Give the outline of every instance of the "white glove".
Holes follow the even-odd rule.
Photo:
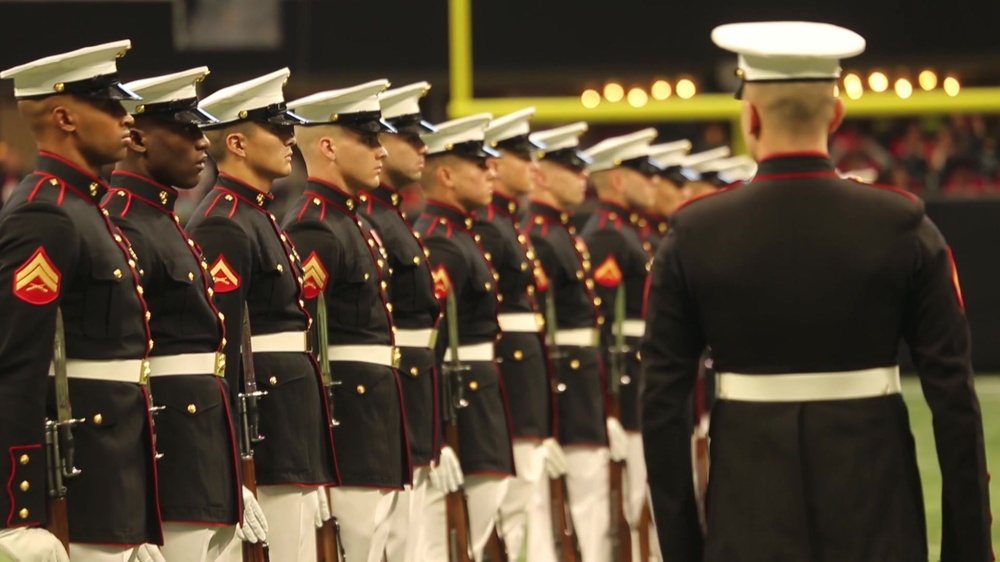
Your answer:
[[[128,560],[130,562],[167,562],[157,546],[149,544],[142,544],[134,548]]]
[[[316,490],[315,495],[318,505],[318,507],[315,512],[314,522],[315,528],[322,528],[324,523],[332,518],[329,501],[328,493],[326,487],[320,487]]]
[[[0,560],[10,560],[14,562],[71,562],[61,542],[50,532],[41,528],[10,528],[0,531]]]
[[[606,421],[607,430],[610,453],[611,460],[616,461],[621,461],[625,459],[627,455],[628,444],[626,431],[617,419],[609,417]]]
[[[432,485],[436,488],[446,493],[451,493],[456,491],[461,487],[464,482],[464,477],[459,460],[453,449],[445,445],[441,450],[439,462],[436,465],[432,460],[429,476]]]
[[[566,474],[568,470],[568,462],[564,452],[559,444],[555,439],[550,437],[543,440],[542,447],[546,452],[544,460],[545,471],[550,479],[558,478]]]
[[[243,524],[238,526],[236,534],[237,538],[241,541],[255,543],[265,541],[268,529],[268,524],[264,514],[256,498],[250,490],[245,485],[242,489],[242,495],[244,507],[243,514]]]

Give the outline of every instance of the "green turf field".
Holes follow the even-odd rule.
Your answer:
[[[929,552],[931,560],[937,560],[941,535],[941,479],[936,454],[930,412],[923,398],[918,381],[912,377],[903,380],[903,388],[910,412],[912,430],[916,441],[918,461],[923,483],[928,530]],[[978,375],[976,385],[982,408],[988,467],[993,472],[1000,470],[1000,375]],[[994,510],[1000,509],[1000,492],[994,484],[991,488],[991,504]],[[993,537],[994,545],[1000,543],[999,527],[995,525],[993,529]]]

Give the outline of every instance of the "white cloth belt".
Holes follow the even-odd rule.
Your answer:
[[[148,380],[150,370],[149,361],[142,359],[94,360],[68,359],[66,363],[67,377],[72,378],[143,384]],[[49,371],[50,376],[54,376],[54,365],[50,364]]]
[[[758,402],[800,402],[857,399],[901,393],[901,386],[898,366],[850,371],[763,375],[752,375],[729,373],[717,373],[717,390],[719,399]]]
[[[217,376],[223,376],[225,367],[225,355],[219,352],[209,352],[207,353],[194,353],[157,357],[150,357],[149,362],[152,376],[186,375],[213,374]]]
[[[253,353],[284,352],[309,352],[308,337],[308,332],[294,331],[271,334],[255,335],[251,336],[251,346]]]
[[[622,332],[625,337],[630,337],[643,338],[645,331],[645,320],[641,319],[625,319],[622,323]]]
[[[590,347],[594,347],[598,345],[599,339],[599,334],[596,328],[574,328],[570,329],[565,329],[557,330],[555,336],[556,345],[561,346]]]
[[[498,320],[501,331],[506,332],[525,332],[538,333],[543,327],[541,322],[539,316],[534,313],[504,313],[498,315]]]
[[[458,347],[459,361],[493,361],[495,358],[495,348],[493,342],[484,342],[484,343],[461,346]],[[446,350],[444,361],[451,361],[453,360],[451,347]]]
[[[429,348],[434,334],[435,330],[430,328],[424,329],[397,329],[394,338],[396,345],[402,347]]]
[[[396,347],[385,345],[337,345],[328,347],[328,361],[333,362],[362,362],[394,368],[399,365],[399,351]]]

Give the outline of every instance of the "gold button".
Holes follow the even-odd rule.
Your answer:
[[[365,272],[364,279],[366,281],[370,279],[370,274],[366,273]]]
[[[218,316],[221,321],[225,321],[225,317],[224,313],[220,311],[219,313],[218,311]]]
[[[19,512],[18,514],[21,519],[27,519],[29,515],[29,510],[26,508],[22,508]]]
[[[209,297],[213,297],[214,296],[214,292],[213,288],[208,288],[207,292]]]
[[[227,201],[233,201],[233,196],[228,194],[223,198]]]
[[[116,234],[114,236],[115,241],[121,243],[123,239],[122,238],[120,235]]]
[[[497,293],[497,301],[501,303],[502,303],[504,299],[502,294]]]
[[[280,274],[281,273],[284,271],[284,268],[282,264],[277,264],[277,270]]]
[[[383,268],[384,266],[384,262],[382,259],[378,259],[377,262],[377,264],[379,268]]]
[[[93,416],[93,423],[96,425],[101,425],[103,422],[103,418],[102,414],[98,413]]]
[[[594,282],[592,279],[588,279],[585,284],[588,289],[593,289],[594,287]]]
[[[535,287],[533,285],[529,285],[527,288],[527,293],[530,295],[534,295],[536,291]]]
[[[140,296],[144,294],[144,290],[142,286],[141,285],[136,288],[137,292]]]
[[[594,300],[594,305],[597,306],[601,306],[602,302],[603,302],[601,298],[599,297],[595,297]]]
[[[148,342],[148,349],[151,351],[154,347],[154,340],[150,339]]]
[[[585,274],[583,270],[579,270],[576,272],[576,276],[578,280],[583,280],[585,276]]]
[[[370,247],[374,247],[375,245],[375,243],[373,239],[368,239],[368,244]]]
[[[191,247],[193,248],[195,245],[195,243],[193,239],[187,239],[187,244]]]
[[[119,269],[115,269],[113,272],[114,277],[117,279],[122,279],[123,275],[122,271]]]
[[[412,377],[417,377],[419,373],[419,369],[416,367],[411,367],[409,371]]]
[[[416,265],[420,265],[421,263],[421,259],[419,256],[415,256],[412,261]]]
[[[129,259],[128,262],[127,262],[130,268],[134,268],[136,264],[136,263],[133,259]]]
[[[268,380],[269,384],[273,386],[277,384],[278,380],[276,376],[271,376]]]
[[[603,326],[605,323],[605,318],[602,316],[597,318],[597,323],[599,326]]]
[[[20,483],[19,487],[22,492],[26,492],[30,490],[30,485],[29,481],[25,480]]]
[[[287,240],[287,238],[285,234],[280,234],[279,237],[282,242],[288,241]]]
[[[486,282],[484,286],[487,291],[491,290],[492,289],[492,285],[490,282]]]
[[[150,311],[146,311],[145,316],[146,321],[148,322],[151,318],[151,313]]]
[[[528,263],[526,262],[522,262],[520,265],[521,272],[522,271],[526,271],[528,268]]]
[[[391,313],[393,310],[393,306],[391,303],[387,303],[386,306],[387,311]]]
[[[313,198],[312,201],[313,204],[318,206],[319,205],[321,204],[321,200],[318,198]]]
[[[193,281],[195,277],[193,272],[189,272],[187,276],[189,280],[189,281]]]
[[[357,394],[361,395],[365,394],[366,390],[365,386],[363,385],[358,385],[356,388]]]
[[[535,253],[531,250],[530,250],[526,252],[526,256],[529,260],[533,260],[536,258]]]
[[[193,414],[197,413],[197,406],[194,404],[188,404],[187,409],[188,413]]]
[[[208,270],[208,266],[207,262],[203,261],[201,264],[203,270],[207,271]]]
[[[387,289],[388,285],[386,281],[382,281],[380,284],[380,285],[383,290]]]
[[[106,209],[102,209],[102,214],[106,217],[110,216],[110,214],[108,210]]]
[[[227,339],[226,338],[222,338],[221,342],[221,346],[224,347],[225,347],[227,343]]]
[[[519,242],[523,244],[526,242],[526,238],[524,234],[519,234],[517,238]]]
[[[513,358],[517,361],[521,361],[523,358],[523,352],[520,350],[515,350],[513,354]]]
[[[478,243],[481,241],[481,235],[477,234],[474,237],[474,241]]]
[[[474,391],[478,389],[479,387],[479,385],[477,381],[471,381],[469,384],[469,388]]]
[[[580,366],[580,361],[576,359],[573,359],[570,363],[570,368],[574,370],[578,370]]]
[[[490,252],[485,252],[484,255],[487,261],[491,261],[492,260],[492,256]]]
[[[305,303],[303,299],[299,299],[298,302],[298,304],[299,306],[304,308],[305,304]]]
[[[30,456],[26,454],[22,454],[19,459],[20,464],[23,465],[27,465],[30,461]]]

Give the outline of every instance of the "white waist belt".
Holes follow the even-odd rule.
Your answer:
[[[147,380],[150,372],[149,361],[142,359],[96,360],[68,359],[66,363],[67,377],[72,378],[141,384]],[[49,375],[54,375],[54,365],[50,364]]]
[[[625,337],[630,337],[643,338],[645,331],[645,320],[641,319],[625,319],[622,323],[622,332]]]
[[[347,361],[369,363],[393,368],[398,367],[399,359],[399,352],[396,347],[385,345],[337,345],[328,347],[328,361],[333,362],[343,362]]]
[[[757,402],[799,402],[855,399],[882,396],[901,393],[901,386],[898,366],[853,371],[768,375],[752,375],[729,373],[718,373],[717,383],[718,395],[720,399]]]
[[[394,339],[397,346],[404,347],[429,348],[434,334],[435,330],[430,328],[424,329],[397,329]]]
[[[207,353],[195,353],[158,357],[150,357],[149,362],[152,376],[185,375],[212,374],[223,377],[225,368],[225,355],[216,351]]]
[[[484,342],[484,343],[460,346],[458,348],[459,361],[493,361],[495,358],[495,348],[493,342]],[[444,360],[449,361],[453,360],[451,348],[447,348]]]
[[[308,332],[291,331],[272,334],[254,335],[251,338],[251,346],[253,353],[280,352],[309,352],[308,337]]]
[[[575,328],[571,329],[565,329],[557,330],[555,336],[556,345],[561,346],[590,347],[594,347],[598,345],[599,339],[598,331],[594,328]]]
[[[540,324],[538,316],[534,313],[504,313],[498,315],[498,320],[501,331],[506,332],[528,332],[537,333],[543,328]]]

